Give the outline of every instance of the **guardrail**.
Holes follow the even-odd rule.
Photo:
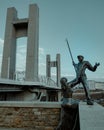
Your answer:
[[[39,77],[34,77],[35,81],[45,84],[49,86],[53,86],[57,87],[57,86],[56,82],[49,77],[43,76],[37,76]],[[15,78],[13,79],[20,81],[25,81],[25,71],[18,71],[16,72],[15,73],[15,77],[14,75]]]

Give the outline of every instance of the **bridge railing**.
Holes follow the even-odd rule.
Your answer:
[[[37,77],[34,77],[35,81],[38,82],[45,84],[43,85],[51,86],[58,87],[56,82],[52,79],[49,77],[44,76],[42,75],[41,77],[41,75]],[[14,76],[14,80],[19,81],[25,81],[25,71],[17,71]]]
[[[44,83],[49,86],[52,86],[57,87],[57,85],[55,81],[49,77],[41,76],[38,77],[39,80],[38,81],[42,83]]]

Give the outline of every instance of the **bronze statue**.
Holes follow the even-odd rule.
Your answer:
[[[90,96],[88,84],[87,79],[87,75],[86,77],[85,70],[87,69],[94,72],[94,70],[95,72],[97,68],[100,64],[101,63],[96,63],[94,64],[96,65],[92,66],[89,61],[84,61],[84,56],[80,55],[77,56],[79,62],[78,63],[77,65],[73,60],[73,64],[75,68],[76,72],[76,78],[67,84],[69,84],[70,87],[71,85],[71,88],[80,83],[82,83],[82,84],[84,88],[87,100],[87,104],[89,105],[93,105],[93,103]]]
[[[56,129],[54,130],[79,130],[79,122],[78,107],[78,102],[77,102],[73,99],[72,98],[72,94],[73,92],[70,86],[71,85],[68,85],[67,79],[68,78],[65,77],[61,78],[60,83],[61,83],[61,87],[63,96],[61,107],[61,111],[60,120],[58,125]]]
[[[72,61],[74,67],[76,72],[76,78],[73,80],[69,82],[68,82],[66,77],[61,78],[60,83],[61,83],[61,87],[63,96],[61,107],[61,114],[60,121],[56,129],[54,130],[78,130],[80,129],[79,120],[78,105],[78,101],[72,99],[72,92],[73,94],[72,88],[76,85],[80,83],[82,83],[82,84],[84,88],[87,100],[87,104],[89,105],[93,105],[93,103],[90,96],[88,83],[87,81],[87,77],[85,73],[86,69],[87,69],[94,72],[100,64],[101,63],[96,63],[94,64],[96,65],[92,66],[89,61],[84,61],[84,56],[80,55],[77,56],[79,62],[76,64],[73,59],[73,58],[68,41],[67,38],[66,40],[68,47],[69,51]]]
[[[96,63],[94,64],[96,65],[92,66],[89,61],[84,61],[84,56],[80,55],[77,56],[79,62],[78,63],[77,65],[72,59],[76,72],[76,78],[73,80],[69,82],[67,82],[67,78],[63,77],[60,81],[63,95],[63,98],[61,108],[61,114],[60,121],[56,129],[54,130],[79,130],[80,126],[79,128],[79,124],[78,107],[78,102],[74,101],[76,100],[73,101],[72,96],[72,92],[73,94],[72,88],[76,85],[80,83],[82,83],[82,84],[84,88],[87,100],[87,104],[89,105],[93,105],[93,103],[90,96],[88,84],[87,79],[87,75],[86,77],[85,70],[87,69],[94,72],[100,64],[101,63]]]
[[[72,92],[73,92],[71,88],[68,84],[67,82],[67,78],[66,77],[62,77],[64,78],[61,78],[60,82],[61,84],[61,88],[63,93],[63,97],[66,98],[72,98]]]
[[[101,63],[96,63],[94,64],[96,65],[92,66],[89,61],[84,61],[84,56],[80,55],[77,56],[79,63],[77,64],[74,62],[71,50],[69,44],[68,40],[66,39],[67,44],[68,48],[72,61],[74,67],[76,72],[76,78],[67,84],[70,84],[67,86],[71,86],[71,88],[80,83],[82,83],[82,84],[84,88],[87,100],[87,104],[89,105],[93,105],[93,102],[91,101],[91,97],[90,97],[88,84],[87,79],[87,75],[86,77],[85,70],[87,69],[94,72],[94,70],[95,72],[97,68],[100,64]]]

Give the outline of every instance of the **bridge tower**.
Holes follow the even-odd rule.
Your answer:
[[[55,61],[51,61],[51,59],[50,55],[47,55],[46,58],[46,76],[50,78],[51,78],[51,67],[56,67],[56,77],[57,79],[56,80],[57,86],[60,86],[60,54],[57,54],[56,56],[56,60]]]
[[[35,77],[38,77],[38,48],[39,42],[38,44],[39,34],[39,9],[37,5],[35,4],[33,4],[29,6],[29,17],[27,18],[19,19],[17,16],[17,12],[15,8],[14,7],[10,8],[7,9],[6,27],[5,32],[4,43],[3,56],[2,63],[1,76],[2,78],[6,78],[13,79],[15,71],[16,63],[16,39],[22,37],[27,37],[27,50],[26,63],[26,67],[25,80],[30,81],[35,81]]]

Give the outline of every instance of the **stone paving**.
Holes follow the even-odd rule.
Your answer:
[[[80,124],[80,130],[104,130],[104,107],[103,107],[96,103],[93,104],[95,105],[90,106],[92,105],[86,105],[86,102],[80,102],[79,105],[79,110]]]

